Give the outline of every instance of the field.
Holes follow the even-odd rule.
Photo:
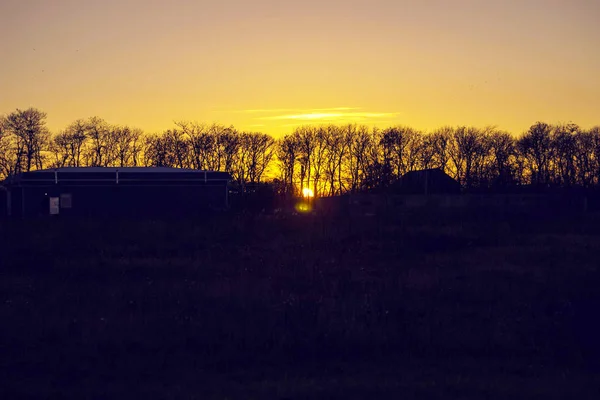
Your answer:
[[[220,215],[202,220],[172,221],[41,220],[1,222],[0,244],[0,344],[1,398],[76,398],[245,399],[464,398],[471,399],[540,398],[596,398],[600,392],[600,331],[598,327],[600,238],[600,215],[544,218],[424,215],[331,219],[309,215],[267,216]]]

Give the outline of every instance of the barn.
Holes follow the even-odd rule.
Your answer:
[[[224,172],[207,171],[159,167],[67,167],[26,172],[11,176],[1,183],[0,198],[6,215],[13,217],[26,217],[52,215],[95,216],[184,216],[197,215],[216,210],[222,210],[228,208],[228,186],[231,176]]]
[[[408,172],[402,176],[392,186],[390,191],[399,194],[429,195],[438,194],[459,194],[461,191],[460,183],[448,175],[440,168],[431,169],[417,170]]]

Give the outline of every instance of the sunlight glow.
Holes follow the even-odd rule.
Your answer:
[[[312,210],[312,208],[310,204],[304,202],[300,202],[295,205],[295,207],[296,211],[300,213],[310,213]]]
[[[308,188],[304,188],[303,187],[302,192],[303,197],[308,198],[310,198],[314,197],[314,193],[312,189]]]

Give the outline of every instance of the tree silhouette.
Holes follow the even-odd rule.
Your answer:
[[[454,132],[454,128],[447,126],[435,130],[431,135],[429,142],[432,148],[433,158],[431,167],[438,168],[448,173],[448,164],[450,157],[450,146]]]
[[[550,181],[550,161],[552,157],[552,138],[551,134],[552,130],[551,126],[542,122],[538,122],[529,128],[529,130],[517,141],[517,147],[521,157],[523,157],[530,183],[536,186],[547,185]]]
[[[15,144],[15,166],[11,169],[16,173],[23,171],[29,172],[33,169],[41,169],[43,166],[43,157],[42,152],[46,143],[48,135],[48,131],[45,125],[47,114],[35,108],[30,108],[25,110],[18,109],[5,117],[3,124],[5,131],[13,136]]]
[[[240,148],[247,152],[246,162],[241,165],[241,169],[247,171],[247,182],[252,184],[259,183],[270,164],[274,154],[274,139],[266,134],[258,133],[244,133]]]
[[[516,156],[515,139],[509,133],[496,130],[490,131],[489,142],[491,159],[489,175],[489,180],[494,188],[505,188],[515,183],[516,166],[515,162]]]
[[[365,178],[368,167],[368,150],[372,143],[372,140],[367,126],[348,125],[346,128],[346,145],[348,149],[347,168],[350,181],[349,188],[350,192],[355,192],[360,189]],[[317,195],[316,190],[314,195]]]
[[[110,129],[114,139],[114,150],[115,154],[114,161],[115,166],[123,167],[130,166],[137,166],[139,161],[141,149],[141,137],[143,133],[140,129],[131,128],[127,126],[114,126]]]
[[[593,187],[600,184],[600,126],[585,130],[573,123],[552,125],[539,121],[518,137],[493,127],[444,126],[431,132],[422,132],[407,126],[394,126],[382,130],[357,124],[312,126],[302,126],[277,139],[260,132],[239,132],[232,126],[184,121],[176,122],[174,128],[150,135],[130,126],[112,125],[98,117],[76,120],[52,136],[45,127],[46,114],[32,107],[26,110],[17,110],[0,118],[0,177],[41,168],[97,166],[156,166],[226,171],[232,174],[242,192],[251,187],[253,192],[258,184],[278,176],[276,193],[295,194],[303,187],[311,187],[316,195],[336,195],[364,190],[383,190],[405,173],[418,169],[439,168],[458,180],[465,190],[505,190],[522,185],[531,185],[535,188],[552,187],[558,188]]]
[[[294,176],[296,162],[297,164],[298,150],[298,145],[293,135],[286,135],[277,143],[276,152],[283,184],[283,190],[285,194],[292,195],[295,193]]]
[[[98,117],[92,117],[87,120],[87,135],[90,141],[87,154],[87,160],[86,165],[93,166],[103,166],[107,165],[106,159],[108,158],[111,151],[111,142],[109,126],[104,120]]]
[[[180,121],[175,124],[183,131],[183,132],[187,137],[189,144],[191,167],[195,169],[210,169],[212,166],[210,160],[215,148],[215,137],[212,132],[216,131],[206,124],[194,122]]]

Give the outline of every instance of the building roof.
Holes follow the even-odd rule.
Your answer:
[[[107,172],[116,173],[117,171],[124,172],[162,173],[175,173],[190,172],[194,173],[205,172],[204,170],[200,170],[168,167],[62,167],[58,168],[53,168],[31,171],[22,174],[35,174],[47,172],[74,173],[92,173]],[[208,172],[216,172],[214,171],[205,171]]]
[[[434,169],[427,169],[411,171],[403,175],[396,183],[396,189],[401,192],[419,194],[425,194],[460,193],[460,183],[448,175],[442,170],[438,168]]]
[[[42,185],[64,183],[74,184],[87,182],[92,183],[118,184],[152,182],[159,183],[182,182],[205,182],[225,182],[231,180],[231,175],[226,172],[162,167],[62,167],[62,168],[38,170],[20,173],[9,177],[2,183],[6,186],[15,185]]]

